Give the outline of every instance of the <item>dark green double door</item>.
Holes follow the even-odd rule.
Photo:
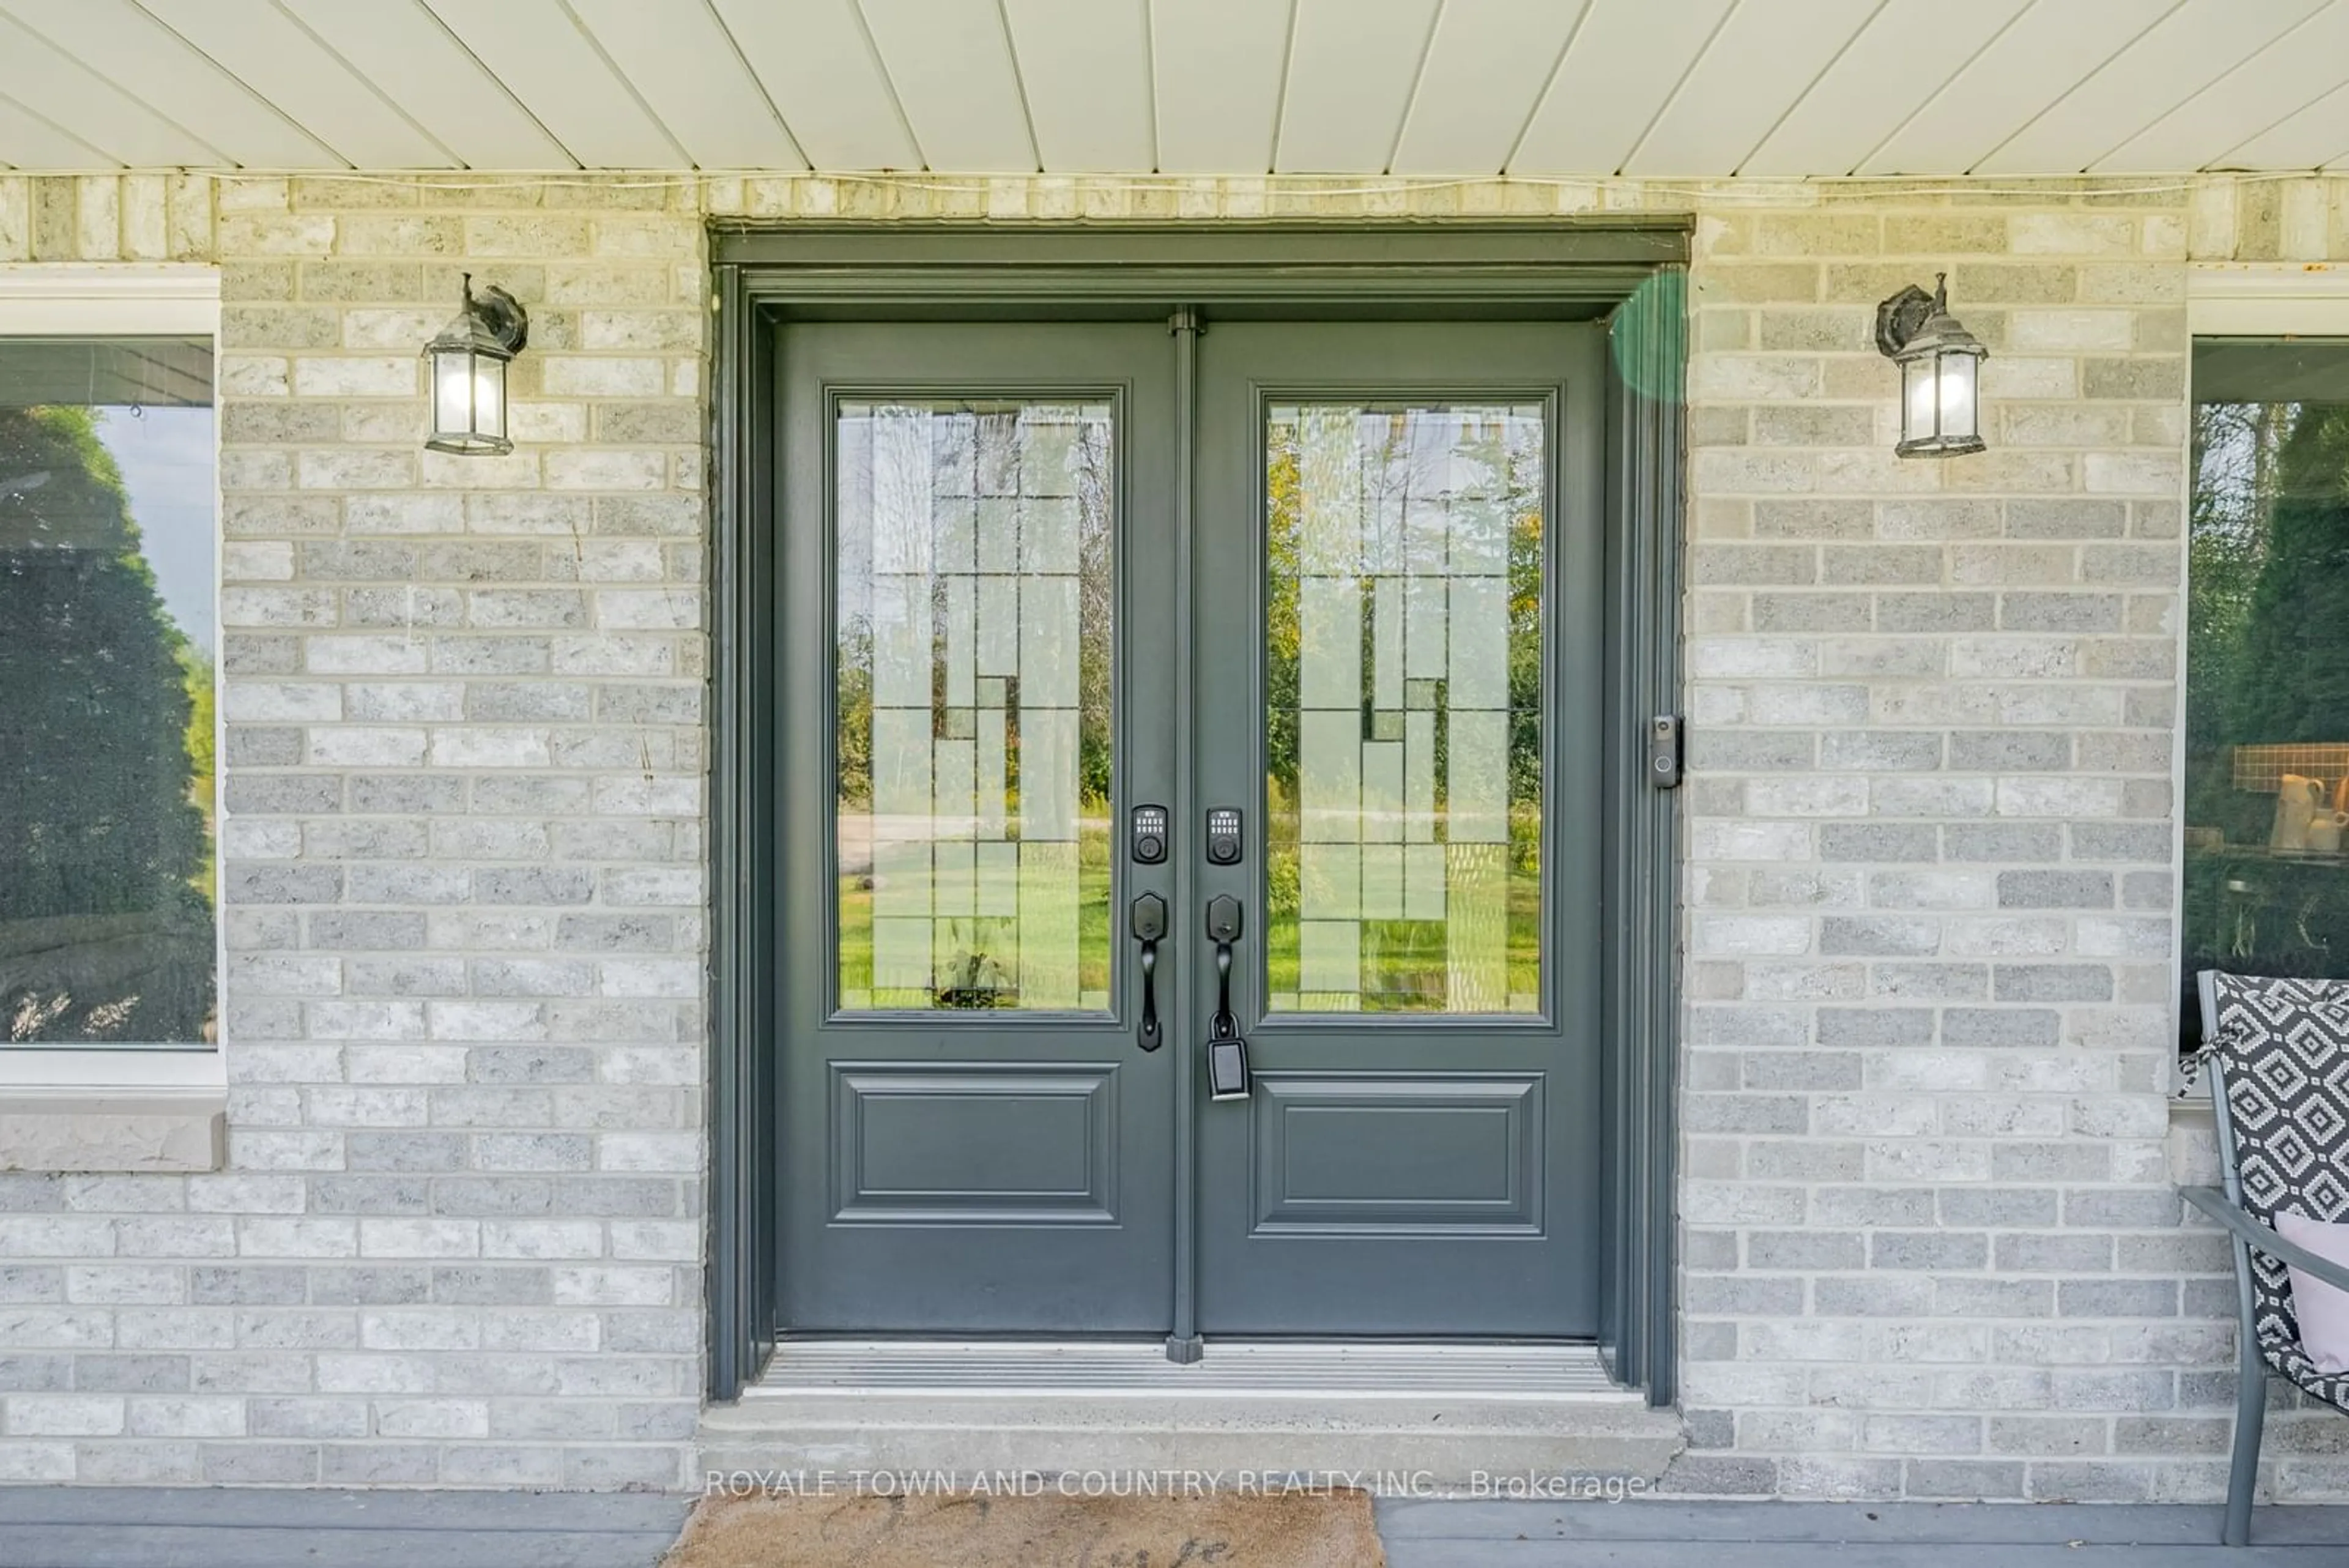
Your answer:
[[[1211,321],[1190,339],[1162,323],[806,324],[782,329],[779,617],[781,1324],[787,1331],[914,1334],[1587,1335],[1596,1329],[1599,1146],[1597,979],[1602,637],[1598,328],[1560,323]],[[1252,1070],[1244,1097],[1211,1098],[1206,1048],[1224,987]],[[1237,858],[1210,845],[1207,814],[1237,811]],[[1237,916],[1224,980],[1209,910]]]

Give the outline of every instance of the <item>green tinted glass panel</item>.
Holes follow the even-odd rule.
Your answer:
[[[1278,403],[1268,418],[1267,801],[1268,1002],[1275,1012],[1532,1013],[1540,1009],[1544,410],[1538,405]]]
[[[1108,404],[1009,400],[843,403],[836,415],[838,992],[843,1011],[999,1009],[1105,1011],[1109,1005],[1112,423]]]

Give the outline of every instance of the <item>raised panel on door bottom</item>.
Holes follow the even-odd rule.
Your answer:
[[[1046,1069],[1017,1065],[841,1063],[833,1070],[834,1222],[855,1224],[1115,1224],[1115,1066],[1065,1065]]]
[[[1294,1234],[1539,1235],[1542,1229],[1543,1082],[1539,1075],[1449,1077],[1416,1075],[1265,1073],[1254,1079],[1255,1231]]]

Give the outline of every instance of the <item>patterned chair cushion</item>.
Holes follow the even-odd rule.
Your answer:
[[[2220,1070],[2232,1125],[2242,1205],[2252,1216],[2271,1227],[2280,1210],[2329,1221],[2349,1220],[2349,981],[2219,975],[2215,979],[2216,1025],[2208,1046]],[[2302,1349],[2285,1264],[2254,1248],[2251,1252],[2256,1334],[2267,1364],[2306,1392],[2349,1410],[2349,1376],[2319,1372]]]

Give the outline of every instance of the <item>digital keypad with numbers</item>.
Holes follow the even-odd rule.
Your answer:
[[[1206,815],[1206,858],[1212,864],[1222,866],[1237,865],[1242,858],[1242,815],[1238,808],[1216,807],[1208,809]]]
[[[1168,846],[1169,813],[1164,805],[1143,805],[1133,807],[1132,814],[1131,851],[1135,864],[1156,865],[1165,861]]]

